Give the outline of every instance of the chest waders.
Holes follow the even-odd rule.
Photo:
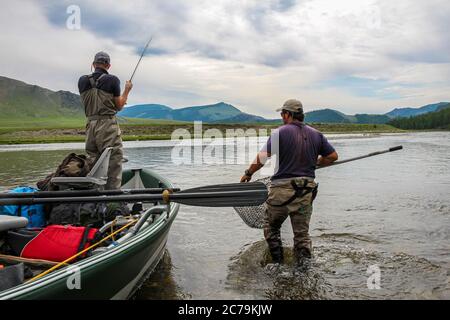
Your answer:
[[[87,76],[91,86],[91,89],[87,90],[82,94],[82,98],[85,109],[85,113],[88,121],[104,119],[113,119],[116,113],[113,95],[98,88],[100,82],[102,78],[106,77],[106,74],[102,74],[99,78],[95,80],[93,74]]]
[[[115,105],[113,93],[110,93],[103,90],[99,89],[99,83],[107,74],[102,74],[99,78],[95,80],[93,75],[89,75],[88,78],[92,88],[82,93],[82,100],[85,108],[85,112],[87,120],[86,131],[86,150],[91,160],[97,159],[101,154],[105,148],[113,147],[109,161],[108,176],[108,181],[105,187],[106,190],[119,189],[121,185],[122,175],[122,169],[123,149],[120,129],[116,118],[117,108]]]

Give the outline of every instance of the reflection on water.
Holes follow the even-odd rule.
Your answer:
[[[317,180],[320,184],[311,222],[311,231],[314,249],[314,262],[307,274],[297,275],[289,263],[272,274],[265,267],[267,253],[261,230],[249,229],[231,208],[206,208],[182,206],[170,232],[166,256],[156,271],[135,296],[139,299],[242,299],[267,298],[288,299],[369,298],[373,299],[394,298],[450,298],[450,132],[423,133],[352,138],[344,137],[330,139],[343,159],[403,144],[405,150],[317,171]],[[236,164],[175,165],[171,163],[171,144],[166,142],[135,142],[125,144],[125,153],[130,160],[125,167],[148,167],[165,176],[182,188],[212,184],[237,182],[247,166]],[[7,188],[21,184],[30,185],[52,172],[69,151],[81,152],[82,145],[73,145],[74,149],[57,150],[57,145],[43,147],[43,151],[9,150],[0,147],[0,188]],[[380,267],[380,290],[367,290],[367,268],[374,265]],[[288,256],[292,244],[292,232],[288,220],[281,229]]]
[[[154,271],[140,288],[137,294],[133,298],[137,300],[144,299],[174,300],[175,299],[190,299],[189,295],[183,293],[182,288],[178,287],[176,283],[172,272],[173,268],[170,253],[166,250],[160,262]]]

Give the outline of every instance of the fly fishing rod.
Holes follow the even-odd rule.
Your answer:
[[[145,46],[140,57],[132,74],[130,78],[130,82],[131,82],[142,59],[145,54],[146,51],[149,45],[152,40],[152,37],[151,37]]]
[[[328,165],[322,166],[318,166],[317,169],[319,169],[332,166],[346,163],[374,156],[387,153],[396,151],[404,149],[403,148],[403,146],[397,146],[389,149],[375,152],[369,153],[369,154],[356,157],[343,160],[334,162]]]

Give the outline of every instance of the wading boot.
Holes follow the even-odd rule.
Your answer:
[[[311,257],[312,259],[311,251],[307,248],[303,247],[299,249],[294,251],[295,261],[295,268],[299,271],[306,271],[310,268],[311,264]]]
[[[280,264],[284,262],[283,248],[281,247],[277,248],[270,249],[270,253],[272,258],[272,263],[278,263]]]
[[[278,247],[280,248],[276,248],[270,249],[270,252],[272,261],[265,266],[265,273],[270,276],[274,276],[279,272],[281,264],[282,264],[284,260],[282,247]]]

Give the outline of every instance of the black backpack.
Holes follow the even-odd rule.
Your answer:
[[[61,203],[63,204],[54,205],[50,212],[48,224],[53,225],[53,224],[60,225],[67,225],[90,226],[95,228],[99,228],[108,222],[114,220],[116,216],[120,215],[125,216],[130,214],[130,211],[127,205],[123,203]]]
[[[87,158],[85,155],[78,155],[74,153],[70,153],[62,162],[58,167],[55,172],[49,175],[44,179],[38,182],[37,185],[38,189],[44,191],[57,191],[59,188],[51,183],[51,179],[54,177],[83,177],[87,175],[90,171],[93,165]]]

